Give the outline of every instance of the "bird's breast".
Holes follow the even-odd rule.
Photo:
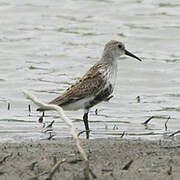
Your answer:
[[[110,66],[106,66],[100,70],[101,75],[101,79],[103,86],[101,88],[94,97],[93,100],[90,101],[88,105],[90,106],[88,107],[91,107],[97,104],[102,101],[106,100],[112,93],[113,92],[116,80],[117,72],[117,66],[109,65]]]
[[[105,85],[104,89],[109,88],[107,87],[111,86],[111,88],[113,91],[115,86],[117,75],[117,65],[118,64],[114,63],[113,64],[108,66],[101,71],[101,75],[102,79],[106,82]]]

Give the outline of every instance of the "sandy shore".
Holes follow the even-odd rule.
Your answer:
[[[117,180],[122,179],[131,180],[137,180],[141,179],[148,180],[165,180],[167,179],[180,180],[180,146],[179,142],[171,141],[155,141],[133,140],[111,139],[97,139],[95,140],[83,140],[82,145],[89,157],[90,168],[96,177],[95,179],[110,180]],[[54,175],[52,179],[57,179],[78,180],[83,179],[84,175],[83,174],[84,163],[81,158],[73,141],[70,137],[66,139],[61,139],[48,141],[48,140],[25,143],[3,143],[0,147],[0,180],[39,179],[46,179],[48,176],[50,171],[55,163],[60,160],[66,160],[60,166],[58,170]],[[90,179],[95,178],[90,175]]]

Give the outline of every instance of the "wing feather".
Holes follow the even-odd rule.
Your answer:
[[[105,85],[105,83],[102,77],[102,75],[100,71],[98,71],[100,67],[101,69],[102,64],[95,64],[75,85],[73,85],[68,89],[60,96],[50,102],[50,104],[54,104],[62,106],[65,105],[69,104],[73,102],[84,98],[89,97],[98,93]]]

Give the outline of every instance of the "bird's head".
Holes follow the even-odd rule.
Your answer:
[[[130,56],[140,61],[142,61],[142,60],[127,50],[126,51],[125,45],[121,42],[112,40],[106,44],[104,49],[104,53],[111,53],[114,58],[116,58],[120,56],[125,54],[126,55]]]

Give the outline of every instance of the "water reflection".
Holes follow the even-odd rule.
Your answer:
[[[1,140],[4,141],[32,139],[39,139],[45,137],[41,132],[41,124],[37,123],[40,114],[34,110],[37,108],[32,104],[31,112],[31,116],[28,115],[28,105],[30,102],[25,99],[21,93],[21,89],[29,89],[41,99],[47,102],[59,95],[66,89],[75,82],[95,63],[99,60],[105,43],[112,39],[116,39],[125,42],[128,49],[135,53],[144,60],[141,64],[126,57],[122,57],[122,61],[118,61],[119,71],[116,87],[113,98],[107,103],[100,104],[90,112],[90,127],[92,130],[92,138],[97,138],[120,137],[123,132],[127,132],[125,138],[139,137],[144,138],[155,139],[162,138],[165,132],[164,125],[168,117],[171,117],[167,125],[169,131],[176,131],[179,124],[180,109],[179,98],[180,69],[178,65],[180,56],[179,47],[179,28],[180,2],[176,0],[174,1],[146,1],[140,0],[128,1],[99,0],[75,1],[33,1],[28,2],[22,1],[12,1],[8,0],[5,2],[0,2],[1,27],[0,32],[0,46],[1,50],[0,71],[0,106],[1,122],[0,126]],[[53,127],[56,132],[56,137],[66,137],[70,135],[67,127],[58,116],[52,112],[47,112],[44,122],[49,123],[55,120]],[[72,119],[78,131],[84,130],[84,126],[82,120],[82,111],[67,112],[68,117]],[[156,117],[146,126],[140,124],[152,116]],[[7,111],[7,103],[11,102],[11,109]],[[142,100],[137,104],[137,95]],[[98,115],[94,112],[97,107]]]

